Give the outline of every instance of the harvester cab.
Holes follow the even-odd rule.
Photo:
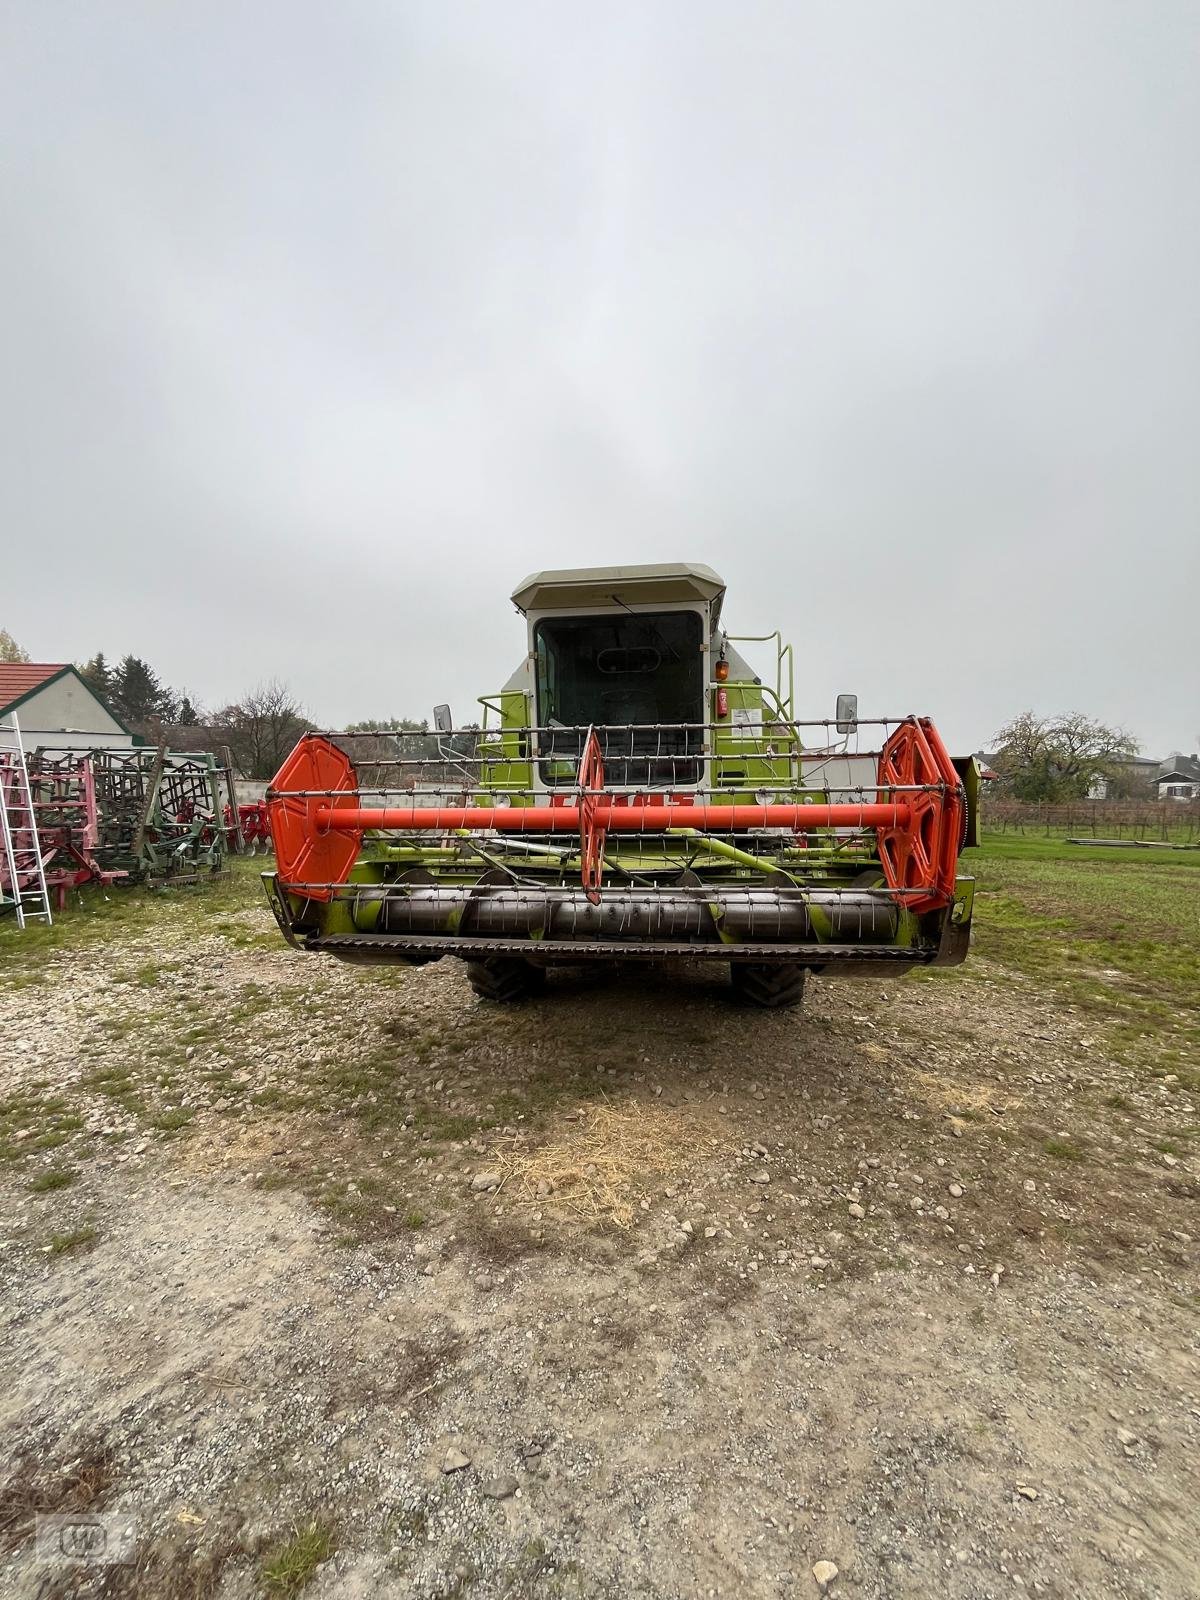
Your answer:
[[[860,720],[854,695],[840,696],[834,719],[800,722],[793,713],[793,654],[779,634],[738,638],[723,629],[724,582],[705,565],[651,565],[540,572],[523,581],[511,596],[527,624],[526,656],[500,692],[483,697],[480,726],[454,730],[448,707],[438,706],[432,734],[305,735],[277,774],[266,798],[278,869],[264,876],[279,925],[292,945],[353,961],[421,963],[448,955],[464,957],[475,992],[494,1001],[521,998],[540,988],[551,965],[685,957],[727,963],[738,996],[763,1007],[796,1004],[808,972],[870,977],[965,959],[974,883],[958,874],[959,853],[974,837],[977,783],[970,763],[952,761],[931,721],[914,715]],[[739,645],[774,657],[765,680],[742,655]]]

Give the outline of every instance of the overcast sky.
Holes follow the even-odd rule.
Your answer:
[[[933,714],[954,747],[980,746],[1012,712],[1079,709],[1129,727],[1152,755],[1196,747],[1200,712],[1200,2],[851,3],[419,4],[161,4],[3,0],[0,51],[1,621],[42,661],[136,652],[212,707],[274,674],[289,681],[319,722],[427,712],[445,698],[463,722],[521,659],[525,635],[507,594],[533,568],[629,561],[701,560],[728,579],[727,621],[735,632],[782,628],[797,641],[800,711],[828,716],[837,690],[857,690],[863,712]]]

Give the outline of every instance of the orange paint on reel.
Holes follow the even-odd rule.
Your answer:
[[[319,811],[327,809],[331,795],[357,789],[357,775],[351,759],[329,741],[317,735],[304,735],[275,777],[265,797],[281,882],[319,901],[332,898],[333,891],[319,886],[346,882],[360,850],[364,828],[354,822],[334,828],[318,820]],[[318,790],[324,793],[311,795],[276,792],[290,790]]]
[[[957,861],[962,838],[966,799],[958,774],[931,719],[910,718],[900,725],[884,745],[878,764],[878,779],[881,789],[893,785],[909,788],[910,816],[903,825],[880,826],[877,831],[877,846],[887,882],[894,889],[903,891],[896,900],[914,912],[940,909],[954,897]]]

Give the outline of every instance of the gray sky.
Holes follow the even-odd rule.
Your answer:
[[[1200,2],[733,4],[159,4],[7,0],[0,14],[0,304],[3,314],[0,618],[40,660],[134,651],[214,706],[272,674],[288,679],[320,722],[426,712],[446,698],[463,721],[521,658],[524,632],[506,596],[529,569],[610,561],[702,559],[726,576],[734,631],[782,629],[797,641],[800,711],[826,716],[839,689],[857,689],[863,711],[932,713],[954,747],[981,744],[1011,712],[1078,708],[1130,727],[1151,754],[1194,748],[1200,727]]]

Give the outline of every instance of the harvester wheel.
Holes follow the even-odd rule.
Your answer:
[[[762,1008],[781,1009],[798,1006],[802,1001],[806,976],[806,968],[788,963],[776,963],[768,964],[733,962],[731,966],[731,977],[734,991],[743,1002]]]
[[[472,989],[479,998],[497,1002],[511,1002],[521,1000],[539,992],[545,984],[545,969],[519,957],[495,957],[484,961],[468,963],[467,973]]]

